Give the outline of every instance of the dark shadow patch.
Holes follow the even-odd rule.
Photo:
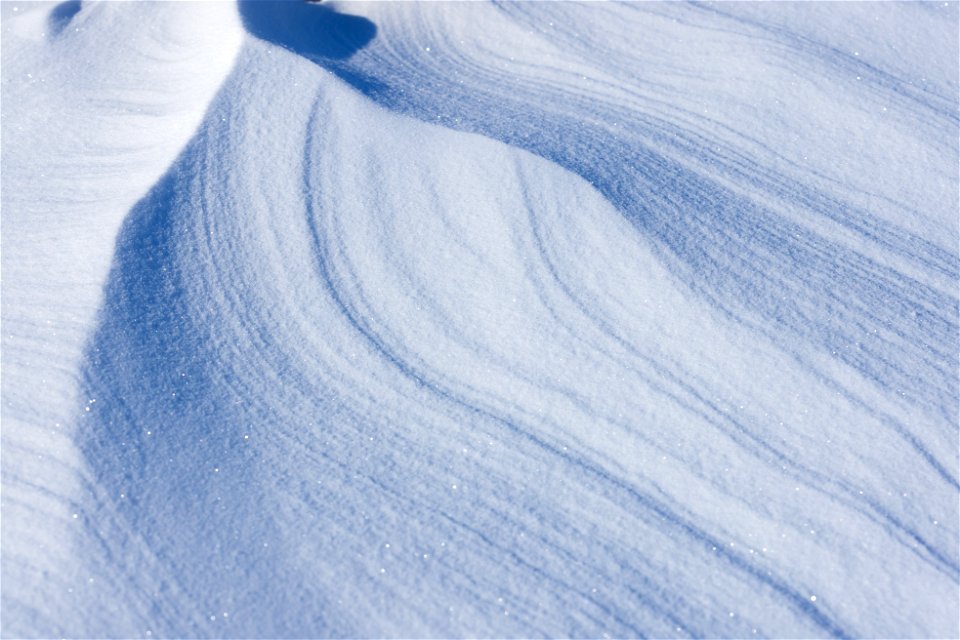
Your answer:
[[[238,0],[239,12],[244,25],[248,32],[257,37],[283,47],[320,64],[326,61],[346,59],[365,46],[376,36],[377,30],[375,24],[366,18],[339,13],[326,5],[298,0],[267,1],[263,0]]]
[[[347,60],[370,43],[376,37],[377,29],[375,24],[367,18],[339,13],[328,5],[300,0],[238,0],[239,11],[243,24],[249,33],[263,40],[275,44],[302,56],[333,73],[350,85],[370,97],[384,91],[386,87],[382,82],[347,64]]]
[[[81,10],[82,6],[81,0],[68,0],[57,5],[50,13],[48,17],[48,27],[51,37],[55,37],[61,34],[66,28],[77,13]]]

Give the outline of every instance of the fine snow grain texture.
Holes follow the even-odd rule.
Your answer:
[[[43,5],[20,16],[3,6],[3,636],[231,637],[753,637],[956,637],[958,633],[958,156],[956,4],[362,3],[244,2],[233,4]],[[110,50],[116,36],[83,38],[83,33],[154,33],[136,52]],[[149,110],[149,119],[123,129],[134,108]]]
[[[2,3],[2,559],[2,630],[4,636],[142,635],[144,618],[150,617],[152,594],[144,593],[149,576],[117,575],[113,517],[90,520],[79,505],[99,490],[77,446],[79,419],[92,405],[79,389],[84,350],[94,329],[120,226],[134,204],[147,193],[194,134],[209,103],[232,64],[243,35],[235,10],[228,5],[192,3],[178,7],[165,3]]]

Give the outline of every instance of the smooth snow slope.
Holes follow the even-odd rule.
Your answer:
[[[217,4],[109,3],[95,4],[2,2],[2,13],[2,386],[2,635],[100,635],[109,629],[124,630],[123,621],[150,616],[150,598],[132,592],[128,575],[116,576],[110,540],[100,536],[107,523],[80,519],[80,504],[99,489],[77,447],[78,418],[89,400],[80,395],[80,369],[86,359],[83,352],[93,331],[120,226],[134,204],[153,186],[193,135],[239,48],[243,31],[233,6]]]
[[[774,5],[365,3],[245,3],[227,4],[50,6],[34,9],[33,24],[128,33],[160,20],[166,55],[118,56],[100,39],[78,40],[56,58],[57,38],[23,40],[31,20],[3,15],[3,635],[128,636],[849,636],[954,637],[958,635],[957,304],[957,4]],[[66,146],[40,123],[76,113],[112,129],[131,94],[150,100],[156,119],[123,145],[142,154],[139,166],[91,137]],[[83,50],[107,63],[142,64],[114,96],[73,57]],[[61,64],[72,81],[18,109],[30,86],[22,75]],[[58,343],[39,328],[75,309],[57,290],[76,291],[81,313]],[[189,143],[154,127],[172,103],[181,116]],[[141,75],[150,71],[191,99],[161,101]],[[33,182],[41,165],[63,162],[56,183]],[[53,393],[35,381],[53,368],[59,372]],[[58,448],[43,433],[55,419]],[[117,166],[144,167],[127,180]]]

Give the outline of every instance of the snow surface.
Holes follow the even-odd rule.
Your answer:
[[[954,3],[307,3],[300,2],[2,3],[2,636],[7,637],[647,636],[666,637],[958,637],[960,617],[958,515],[958,5]]]

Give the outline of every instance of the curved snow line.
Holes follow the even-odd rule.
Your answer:
[[[954,368],[949,364],[958,323],[949,311],[958,305],[948,283],[959,277],[951,249],[957,236],[952,193],[929,214],[938,224],[925,238],[899,226],[921,216],[921,199],[870,212],[832,183],[828,189],[811,187],[814,179],[763,169],[764,154],[732,164],[723,145],[750,151],[744,140],[706,135],[691,139],[689,130],[670,122],[688,110],[680,93],[661,117],[649,115],[642,59],[646,49],[623,49],[615,38],[599,47],[593,40],[550,30],[553,39],[536,60],[523,60],[525,48],[511,40],[515,16],[524,28],[542,24],[597,25],[603,12],[614,13],[621,24],[647,26],[646,37],[668,37],[673,33],[631,6],[600,11],[571,6],[555,9],[503,5],[504,20],[483,7],[396,8],[374,4],[370,13],[383,23],[380,38],[346,62],[312,58],[348,79],[372,77],[376,87],[369,95],[392,109],[455,128],[478,132],[536,153],[586,178],[639,227],[700,293],[734,317],[784,342],[788,350],[799,340],[856,371],[888,393],[899,390],[919,408],[936,407],[948,422],[956,422]],[[601,95],[587,106],[579,103],[600,81],[613,82],[632,88],[642,102],[627,109],[621,100]],[[935,133],[919,142],[904,143],[899,152],[923,153],[942,138]],[[477,56],[489,33],[497,33],[497,48],[489,61]],[[818,72],[821,68],[798,58],[785,71]],[[882,265],[877,257],[908,260],[901,272]],[[837,225],[854,244],[848,247],[827,236]],[[823,113],[849,108],[824,99]],[[587,87],[577,89],[568,80],[581,73]],[[692,121],[695,130],[728,123]],[[954,128],[955,116],[933,119]],[[771,62],[762,62],[766,73],[778,72]],[[434,42],[430,52],[412,43]],[[544,86],[543,77],[567,82]],[[950,150],[944,147],[943,167],[949,165]],[[464,30],[465,23],[491,25]],[[728,127],[741,138],[743,127]],[[515,39],[540,36],[528,31]],[[717,82],[704,72],[702,82]],[[564,47],[588,58],[579,60]],[[670,84],[653,95],[669,93]]]
[[[208,103],[231,65],[243,34],[231,6],[97,3],[9,3],[3,5],[3,170],[2,175],[3,421],[3,635],[96,635],[112,625],[117,633],[142,633],[141,629],[122,626],[132,607],[142,616],[154,607],[151,593],[136,593],[127,576],[110,575],[111,541],[103,536],[108,524],[89,520],[80,505],[98,490],[75,444],[77,418],[94,400],[80,396],[80,369],[87,340],[94,329],[118,229],[129,210],[169,166],[198,127]],[[126,607],[104,605],[122,599]]]
[[[320,232],[314,224],[309,224],[312,238],[317,248],[316,259],[319,272],[331,298],[340,312],[377,353],[402,374],[443,402],[460,406],[469,413],[474,413],[501,426],[548,454],[546,465],[550,467],[575,467],[578,474],[599,481],[608,487],[603,493],[613,490],[626,496],[627,500],[669,524],[677,533],[689,536],[697,545],[709,546],[736,569],[744,572],[764,586],[770,588],[809,618],[825,632],[834,637],[846,637],[845,633],[805,598],[792,589],[786,582],[759,571],[741,556],[724,549],[723,543],[677,515],[668,507],[591,463],[588,459],[578,459],[512,422],[510,418],[493,412],[469,401],[437,382],[432,382],[414,366],[394,353],[367,323],[363,316],[342,298],[337,285],[329,270],[328,259],[329,250],[324,248],[331,236]],[[304,166],[304,192],[308,194],[322,193],[322,183],[315,184],[310,159],[324,156],[323,147],[314,149],[307,147]],[[307,130],[307,144],[323,137],[322,132],[315,131],[318,115],[323,110],[315,106]],[[320,215],[308,197],[306,211],[308,220]],[[654,605],[652,610],[659,615],[669,615]],[[684,625],[686,621],[670,617],[672,623]],[[535,208],[528,205],[527,211],[532,215]],[[650,607],[641,597],[640,602]],[[632,630],[643,633],[641,629]]]
[[[77,503],[78,524],[94,549],[66,564],[76,595],[18,590],[19,606],[43,617],[24,632],[95,635],[246,636],[778,636],[956,635],[957,552],[956,363],[950,359],[956,334],[954,176],[945,177],[957,120],[942,113],[955,84],[945,71],[916,92],[899,80],[941,42],[927,37],[921,54],[889,57],[871,38],[888,31],[906,42],[914,28],[940,34],[955,15],[886,4],[881,24],[849,34],[868,61],[852,62],[827,23],[746,7],[740,17],[679,5],[475,4],[353,4],[368,20],[298,3],[240,5],[247,29],[299,55],[249,38],[193,139],[122,225],[95,332],[84,353],[83,391],[88,400],[77,439],[89,471],[89,491]],[[870,149],[850,134],[864,122],[883,134]],[[867,88],[844,84],[845,73],[872,69]],[[78,590],[88,576],[105,591]],[[88,615],[89,602],[117,605]],[[780,98],[805,96],[802,109]]]
[[[902,624],[890,616],[868,621],[849,612],[899,593],[888,568],[905,566],[923,576],[925,601],[943,601],[955,582],[955,565],[943,539],[880,494],[900,447],[875,437],[883,420],[812,372],[805,352],[783,359],[782,341],[746,327],[689,294],[682,273],[589,186],[552,165],[481,138],[453,133],[380,111],[293,55],[250,43],[196,141],[135,214],[123,236],[89,372],[90,394],[106,400],[90,416],[85,447],[105,492],[129,496],[116,509],[159,558],[186,598],[213,615],[183,619],[170,633],[221,635],[599,634],[638,635],[775,633],[857,635]],[[820,447],[817,425],[842,420],[836,447]],[[941,510],[955,492],[947,485],[917,498]],[[925,611],[906,624],[922,626],[937,618]],[[751,383],[758,365],[767,373],[763,389]],[[854,588],[842,575],[871,576]]]

